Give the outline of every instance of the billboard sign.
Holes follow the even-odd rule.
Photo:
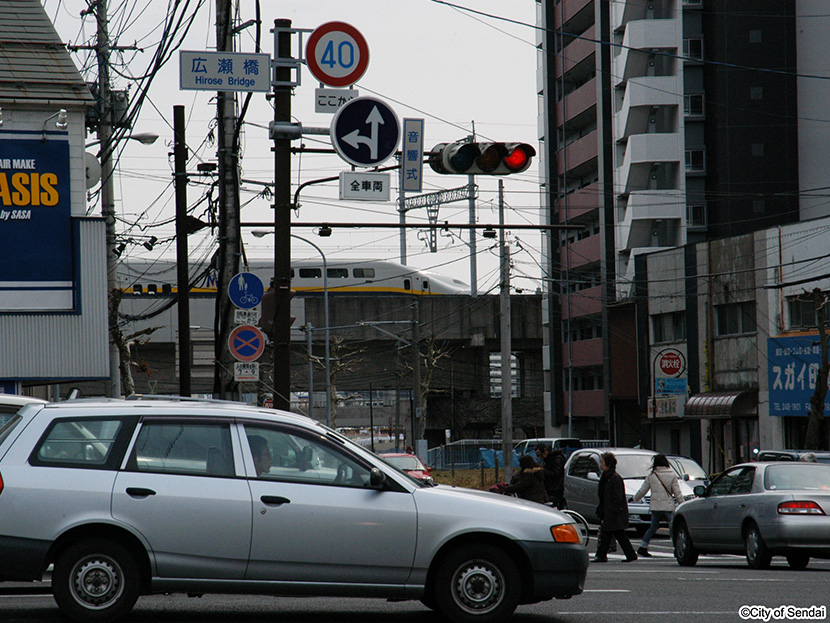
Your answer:
[[[767,342],[768,379],[769,389],[769,411],[771,416],[807,416],[810,409],[809,401],[815,390],[821,359],[818,335],[769,338]],[[824,411],[826,417],[830,411],[830,405],[825,400]]]
[[[0,257],[0,311],[68,311],[74,308],[73,285],[73,263],[69,145],[66,140],[1,139],[0,144],[0,243],[2,250]]]

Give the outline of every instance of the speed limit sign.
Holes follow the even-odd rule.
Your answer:
[[[321,83],[335,87],[342,87],[352,85],[360,79],[366,70],[369,59],[368,45],[360,32],[351,25],[341,22],[330,22],[320,26],[314,30],[308,40],[306,48],[306,62],[311,72]]]

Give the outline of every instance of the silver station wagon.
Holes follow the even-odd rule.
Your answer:
[[[374,597],[418,600],[453,621],[502,621],[520,605],[581,594],[588,567],[588,553],[571,518],[543,505],[468,489],[428,485],[411,478],[339,434],[303,416],[223,402],[187,400],[78,401],[27,405],[0,429],[0,581],[40,581],[50,564],[53,595],[63,613],[78,621],[111,621],[128,613],[140,595],[171,592]]]

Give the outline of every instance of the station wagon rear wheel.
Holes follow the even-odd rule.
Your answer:
[[[75,544],[66,549],[55,562],[52,581],[54,598],[64,614],[77,621],[102,623],[122,617],[127,614],[136,602],[140,589],[140,576],[136,562],[128,550],[118,543],[103,539],[92,539]]]
[[[510,616],[518,605],[520,593],[520,577],[516,564],[505,552],[495,546],[480,544],[462,546],[443,560],[437,571],[434,588],[435,604],[438,610],[451,621],[485,623],[501,621]]]

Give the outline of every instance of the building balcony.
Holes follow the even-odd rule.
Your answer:
[[[654,133],[633,135],[628,139],[622,165],[616,169],[615,191],[621,195],[628,195],[633,192],[652,189],[652,176],[655,165],[672,165],[672,171],[680,166],[681,161],[685,162],[684,154],[681,150],[682,139],[679,133],[669,133],[663,134]],[[677,183],[670,183],[669,188],[675,187]]]
[[[561,198],[555,202],[555,210],[559,212],[559,222],[564,223],[582,216],[592,211],[597,210],[602,202],[602,193],[599,183],[594,183],[570,193]]]
[[[669,117],[679,119],[679,112],[682,101],[683,86],[679,76],[649,76],[634,78],[627,83],[622,108],[615,116],[615,127],[617,139],[626,139],[631,135],[644,134],[649,131],[650,120],[656,107],[672,107],[675,113]],[[666,131],[679,131],[679,127],[675,127]]]
[[[568,265],[571,268],[577,268],[586,264],[599,262],[601,259],[600,235],[596,234],[572,243],[567,247],[560,247],[560,262],[562,266]]]
[[[596,122],[597,87],[596,78],[591,80],[566,96],[564,99],[557,103],[557,118],[559,126],[577,120],[581,117],[586,117],[586,121],[589,120]]]
[[[562,55],[558,55],[555,65],[554,74],[558,80],[564,72],[565,76],[576,67],[586,63],[590,59],[594,56],[596,51],[595,34],[595,28],[592,26],[577,39],[572,39],[565,47]],[[590,60],[590,65],[595,67],[595,62]]]
[[[600,314],[602,306],[603,290],[601,284],[593,287],[561,296],[562,314],[563,318],[574,318],[594,314]]]
[[[634,248],[658,246],[662,247],[680,243],[685,209],[685,200],[682,191],[655,190],[634,192],[629,195],[624,219],[615,225],[617,250],[629,250]]]
[[[601,390],[585,390],[573,392],[572,413],[573,417],[604,417],[605,391]],[[564,392],[564,404],[565,412],[568,413],[570,402],[570,392]]]
[[[594,338],[594,339],[575,341],[570,343],[570,348],[568,343],[561,344],[563,367],[567,368],[572,366],[577,367],[601,366],[603,362],[602,338]]]
[[[594,131],[569,144],[559,152],[559,156],[557,160],[558,175],[563,175],[567,171],[571,171],[580,168],[588,162],[597,158],[598,151],[597,140],[597,133],[595,129]]]
[[[623,43],[620,53],[614,58],[612,65],[612,74],[618,87],[623,85],[632,78],[645,76],[650,73],[655,73],[649,66],[651,51],[656,50],[676,53],[682,42],[682,25],[680,20],[676,19],[631,21],[626,27]]]
[[[584,14],[584,20],[588,20],[593,21],[593,0],[576,0],[567,2],[561,2],[556,6],[549,10],[553,11],[554,19],[554,28],[557,30],[561,28],[563,24],[567,25],[578,16],[582,22]]]

